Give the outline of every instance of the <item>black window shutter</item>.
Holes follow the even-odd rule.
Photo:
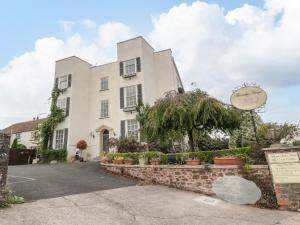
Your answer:
[[[137,86],[138,96],[137,94],[138,100],[138,104],[141,104],[142,102],[142,84],[138,84]]]
[[[69,116],[70,102],[70,97],[67,97],[66,108],[65,116],[67,116],[65,117]]]
[[[120,62],[119,67],[120,65],[120,76],[123,76],[124,72],[122,71],[124,70],[123,67],[123,62]]]
[[[58,78],[55,78],[55,87],[58,87]]]
[[[68,135],[68,128],[65,128],[64,133],[64,149],[67,149]]]
[[[53,135],[54,137],[53,133],[54,132],[52,132],[49,138],[49,146],[48,147],[52,149],[53,147]]]
[[[68,87],[71,87],[72,79],[72,75],[70,73],[68,76]]]
[[[121,138],[125,138],[125,120],[121,120]]]
[[[120,109],[123,109],[124,107],[124,88],[120,88]]]
[[[137,72],[141,72],[141,62],[140,57],[137,57],[136,60],[137,68]]]

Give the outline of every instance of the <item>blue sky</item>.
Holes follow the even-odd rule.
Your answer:
[[[0,66],[6,65],[9,60],[16,56],[32,49],[35,41],[39,38],[47,36],[54,36],[58,38],[64,38],[64,33],[58,25],[58,21],[64,20],[69,21],[78,21],[84,18],[89,18],[100,24],[109,21],[119,21],[128,25],[137,33],[143,35],[147,33],[152,29],[151,16],[167,11],[170,8],[183,2],[190,3],[194,1],[190,0],[186,1],[174,0],[129,0],[125,1],[117,0],[104,1],[90,0],[83,1],[61,0],[50,0],[38,1],[34,0],[18,1],[10,0],[12,1],[1,1],[0,14],[1,16],[0,25],[2,32],[0,46],[1,51],[0,58]],[[262,1],[227,0],[219,1],[210,0],[205,2],[220,4],[226,11],[241,6],[245,3],[258,5],[262,5]]]
[[[195,82],[197,86],[227,103],[233,89],[244,83],[256,83],[268,92],[268,101],[262,115],[265,121],[273,121],[299,123],[300,119],[300,63],[300,26],[300,1],[290,0],[253,0],[213,0],[199,1],[159,0],[95,1],[90,0],[82,1],[61,0],[44,1],[28,0],[26,1],[1,1],[0,13],[1,17],[0,24],[1,33],[0,50],[0,103],[5,102],[5,107],[0,107],[0,129],[12,123],[30,119],[40,113],[47,112],[49,107],[49,97],[54,74],[54,60],[74,54],[94,64],[109,62],[116,57],[115,42],[136,36],[143,35],[157,50],[171,47],[186,88],[191,88],[190,82]]]

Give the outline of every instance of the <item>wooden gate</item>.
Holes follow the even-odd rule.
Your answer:
[[[10,149],[9,152],[9,165],[23,165],[32,164],[33,159],[36,157],[37,150],[35,149]]]

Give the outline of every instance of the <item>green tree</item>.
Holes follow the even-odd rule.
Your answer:
[[[239,128],[234,130],[230,136],[229,142],[229,146],[233,148],[234,147],[240,147],[249,146],[252,144],[256,143],[256,141],[253,126],[250,112],[244,111],[241,114],[241,123]],[[263,122],[261,118],[258,114],[254,112],[254,120],[256,124],[257,127],[260,127],[263,123]]]
[[[260,139],[263,143],[265,145],[270,145],[276,143],[282,142],[287,143],[291,143],[293,142],[293,138],[299,134],[299,126],[285,122],[286,123],[265,123],[258,127],[258,131],[257,132]]]
[[[13,141],[12,145],[11,146],[12,149],[17,149],[18,147],[18,140],[16,137]]]
[[[138,107],[138,114],[137,118],[141,125],[141,130],[148,140],[157,137],[165,139],[170,135],[175,135],[188,136],[189,148],[194,151],[194,142],[195,132],[206,134],[218,130],[227,133],[239,127],[240,122],[239,111],[231,107],[212,97],[205,92],[198,89],[185,93],[169,94],[164,98],[158,100],[152,107],[148,106]]]

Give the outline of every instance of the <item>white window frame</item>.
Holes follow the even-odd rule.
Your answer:
[[[65,75],[58,78],[58,87],[60,90],[64,90],[68,88],[68,78],[69,76],[67,75]]]
[[[126,130],[127,128],[127,137],[132,137],[136,140],[140,139],[139,138],[139,125],[137,120],[135,119],[130,119],[126,121],[127,125]]]
[[[56,130],[55,133],[55,149],[62,149],[64,146],[65,130],[63,129],[59,129],[61,130]]]
[[[137,65],[136,58],[132,58],[134,59],[128,59],[130,60],[123,61],[123,66],[124,76],[129,76],[135,74],[136,74],[137,70]],[[130,64],[129,63],[129,62],[134,62]]]
[[[62,110],[63,110],[65,114],[67,107],[67,98],[62,98],[64,99],[58,99],[57,102],[57,107]]]
[[[134,85],[130,86],[123,88],[125,89],[124,93],[125,101],[125,108],[129,108],[134,107],[137,105],[137,94],[138,90],[137,89],[137,85]],[[135,91],[130,92],[130,89],[134,90]],[[135,95],[133,95],[133,92],[134,92]]]
[[[21,140],[21,133],[17,133],[16,132],[15,137],[17,140]]]
[[[100,118],[108,118],[109,116],[109,100],[101,100],[100,114]]]
[[[109,81],[108,77],[103,77],[102,79],[101,77],[100,84],[100,90],[102,91],[110,89],[109,88],[108,84],[109,86]]]
[[[31,132],[31,136],[30,140],[33,141],[35,140],[36,132],[34,131]]]

